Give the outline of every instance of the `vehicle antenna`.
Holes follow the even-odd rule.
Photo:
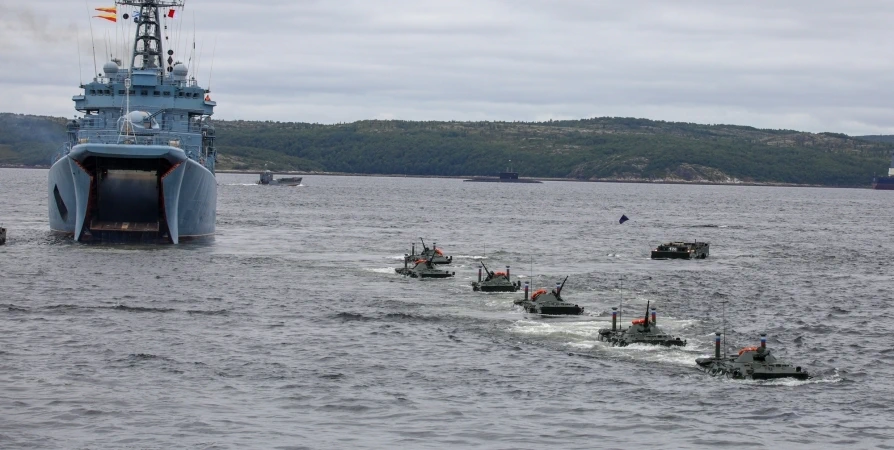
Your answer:
[[[88,6],[87,0],[85,0],[85,6],[88,18],[88,23],[90,28],[91,36],[91,40],[93,52],[94,73],[97,73],[95,42],[92,27],[92,19],[90,15],[89,4]]]
[[[720,355],[723,356],[727,353],[726,330],[725,307],[727,302],[726,300],[721,300],[722,310],[722,321],[723,343],[722,342],[723,349],[723,353]]]
[[[83,85],[82,69],[82,65],[80,47],[80,39],[79,30],[77,33],[77,37],[76,42],[78,50],[78,57],[79,81],[79,85]]]
[[[215,40],[213,45],[211,63],[209,73],[209,79],[207,87],[206,92],[211,92],[211,78],[213,73],[213,69],[214,57],[216,50],[216,45],[217,37],[215,37]]]

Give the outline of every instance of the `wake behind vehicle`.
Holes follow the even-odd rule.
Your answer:
[[[525,283],[524,295],[523,299],[517,300],[514,303],[521,306],[528,313],[546,315],[579,315],[583,313],[584,308],[577,305],[564,301],[561,297],[561,292],[568,277],[566,276],[562,283],[556,283],[556,287],[552,290],[540,289],[534,292],[529,298],[528,294],[529,285]]]
[[[617,325],[617,308],[612,308],[612,329],[600,329],[598,332],[600,340],[609,342],[614,346],[626,346],[632,344],[645,344],[669,346],[686,346],[686,341],[678,337],[672,336],[666,333],[657,326],[657,315],[655,307],[651,308],[651,320],[649,317],[650,305],[647,301],[645,317],[633,320],[631,325],[627,329],[622,330]]]
[[[174,59],[174,49],[163,50],[174,24],[174,12],[183,10],[184,0],[117,0],[117,11],[134,11],[135,32],[129,65],[122,66],[122,61],[114,58],[103,66],[103,72],[82,86],[84,92],[74,96],[75,109],[85,115],[67,124],[67,139],[57,155],[48,175],[48,217],[51,230],[72,235],[75,240],[130,240],[177,243],[183,238],[213,235],[215,231],[217,188],[215,177],[215,133],[210,118],[216,104],[189,72],[187,65]],[[114,12],[101,17],[113,22],[119,20]],[[132,19],[126,12],[120,19]]]
[[[651,251],[651,259],[704,259],[708,257],[709,253],[709,242],[670,242],[665,244],[661,244]]]
[[[800,380],[805,380],[809,378],[808,372],[800,367],[778,360],[766,346],[766,334],[761,332],[760,347],[743,347],[738,353],[724,356],[721,355],[721,332],[715,332],[715,351],[713,357],[697,358],[696,363],[704,371],[715,376],[723,376],[734,379],[742,379],[765,380],[781,378],[792,378]]]
[[[499,271],[495,272],[489,270],[486,266],[483,261],[480,261],[481,266],[479,269],[477,282],[472,282],[473,291],[490,292],[514,292],[519,290],[521,286],[521,281],[512,282],[510,278],[510,266],[506,266],[506,272]],[[487,275],[482,280],[482,268]]]

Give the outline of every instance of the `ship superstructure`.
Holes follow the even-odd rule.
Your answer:
[[[169,23],[176,8],[182,8],[184,0],[120,0],[115,3],[119,12],[128,11],[119,17],[134,22],[136,30],[128,67],[116,58],[106,63],[101,74],[81,86],[83,93],[74,96],[75,109],[84,115],[67,125],[67,138],[50,171],[48,179],[49,226],[56,231],[73,234],[75,240],[154,240],[178,243],[181,238],[212,235],[215,231],[216,197],[214,129],[209,120],[216,103],[210,99],[209,90],[200,87],[185,64],[175,60],[173,50],[163,48]]]

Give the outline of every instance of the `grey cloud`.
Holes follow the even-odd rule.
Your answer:
[[[894,4],[864,1],[694,1],[459,0],[448,2],[396,0],[386,1],[231,1],[189,0],[177,26],[167,31],[178,60],[190,60],[194,19],[198,44],[192,62],[202,85],[210,79],[220,118],[318,122],[325,123],[377,118],[420,120],[538,120],[605,115],[850,133],[894,133],[887,94],[894,72],[888,48],[894,34],[888,27],[894,17]],[[77,92],[77,47],[70,36],[77,35],[81,43],[81,68],[85,77],[93,71],[84,4],[59,0],[32,3],[18,15],[29,19],[28,24],[0,23],[2,43],[0,56],[18,69],[0,68],[0,104],[4,110],[71,116],[71,95]],[[129,25],[97,23],[93,24],[96,39],[127,29]],[[36,91],[39,85],[46,96],[23,95],[15,90]]]

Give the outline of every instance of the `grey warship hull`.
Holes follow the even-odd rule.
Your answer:
[[[71,235],[77,240],[113,240],[166,241],[176,243],[181,239],[213,235],[215,229],[217,188],[215,177],[206,167],[187,157],[181,149],[165,146],[117,145],[111,144],[82,144],[72,148],[71,152],[54,163],[48,177],[48,202],[50,229]]]

